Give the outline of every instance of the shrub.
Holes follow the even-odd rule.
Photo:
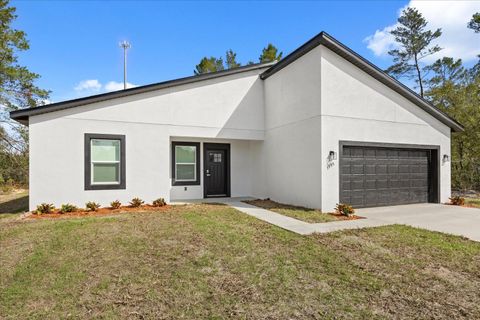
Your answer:
[[[116,209],[120,208],[121,204],[122,203],[118,200],[114,200],[116,201],[112,201],[110,204],[110,205],[112,209]]]
[[[61,213],[74,212],[78,210],[78,208],[74,205],[70,204],[66,203],[68,204],[62,204],[61,209],[60,207],[60,211]]]
[[[140,207],[143,203],[144,205],[144,201],[137,197],[135,198],[134,198],[129,202],[132,208],[133,207]]]
[[[337,204],[335,209],[338,213],[348,217],[348,216],[353,215],[355,211],[351,205],[345,204]]]
[[[86,207],[88,211],[97,211],[98,208],[100,208],[100,204],[92,201],[86,203]]]
[[[464,198],[460,196],[456,196],[449,198],[450,200],[450,204],[454,205],[463,206],[465,203],[465,198]]]
[[[50,213],[56,208],[52,205],[54,204],[41,203],[43,204],[37,205],[36,211],[35,209],[34,213],[39,214],[45,214]]]
[[[152,203],[153,206],[156,207],[161,207],[166,205],[166,203],[164,199],[165,198],[159,198],[155,200]]]

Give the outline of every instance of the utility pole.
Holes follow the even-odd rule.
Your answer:
[[[123,41],[118,45],[123,48],[124,52],[124,89],[127,89],[127,51],[131,46],[129,42],[127,41]]]

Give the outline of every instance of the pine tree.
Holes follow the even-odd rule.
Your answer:
[[[399,47],[388,52],[393,58],[394,64],[385,71],[397,78],[406,77],[409,79],[414,79],[418,86],[420,95],[424,97],[424,81],[425,71],[420,62],[424,58],[440,51],[442,49],[437,45],[431,46],[431,42],[441,36],[441,28],[434,31],[426,30],[427,25],[427,21],[417,9],[409,7],[403,11],[398,20],[398,26],[390,32],[395,38],[395,40]]]

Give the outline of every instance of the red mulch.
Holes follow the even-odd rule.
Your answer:
[[[363,217],[355,215],[346,216],[338,213],[328,213],[334,216],[339,220],[352,220],[365,219],[365,217]]]
[[[156,207],[149,205],[143,205],[139,207],[124,206],[117,209],[107,208],[100,208],[96,211],[87,211],[83,209],[80,209],[74,212],[62,213],[57,209],[51,213],[43,214],[32,214],[27,217],[29,218],[35,219],[50,218],[73,217],[100,216],[112,214],[116,214],[128,212],[143,212],[147,211],[154,212],[166,211],[171,207],[168,205],[161,207]]]

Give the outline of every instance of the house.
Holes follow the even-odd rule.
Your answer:
[[[251,196],[331,211],[339,201],[361,207],[427,202],[446,202],[450,195],[450,155],[451,133],[464,130],[460,124],[323,31],[277,63],[256,64],[229,70],[189,77],[12,112],[10,117],[30,127],[30,209],[45,201],[56,204],[71,203],[82,206],[88,201],[95,201],[105,206],[117,198],[124,203],[138,196],[148,202],[162,196],[168,201],[205,198]]]

